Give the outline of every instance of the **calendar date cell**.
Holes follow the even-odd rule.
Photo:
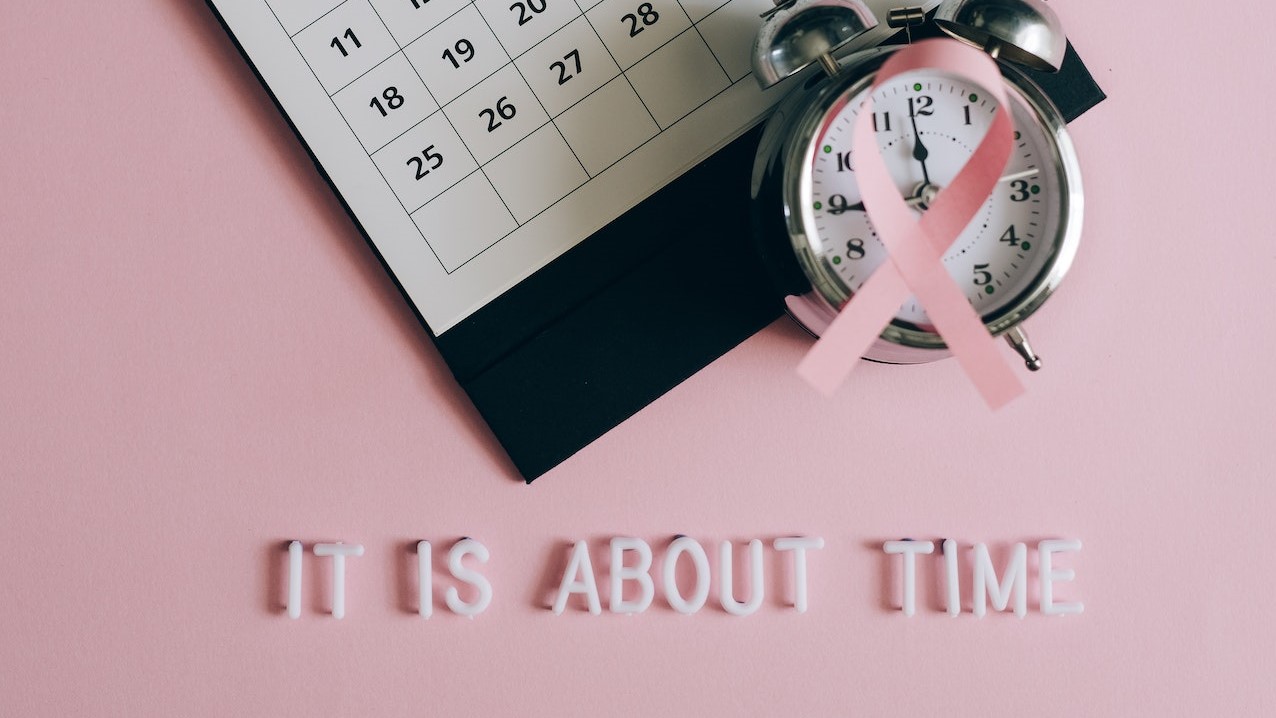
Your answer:
[[[626,74],[635,89],[662,128],[667,128],[730,85],[729,80],[698,33],[688,30],[630,69]],[[669,77],[679,77],[682,81],[675,83],[669,82]],[[686,68],[698,68],[697,72],[687,72]]]
[[[551,35],[582,13],[574,0],[475,0],[475,4],[510,55],[516,57]]]
[[[435,111],[438,107],[407,60],[400,52],[347,86],[332,98],[367,152],[373,153]]]
[[[509,58],[495,36],[474,7],[471,4],[406,48],[404,52],[425,82],[436,100],[445,105],[486,78],[509,62]]]
[[[523,80],[515,66],[508,65],[445,107],[444,111],[479,164],[484,164],[534,131],[549,120],[540,103]]]
[[[468,0],[369,0],[400,46],[405,47],[468,5]]]
[[[499,195],[482,172],[474,172],[411,215],[413,220],[447,272],[453,272],[504,237],[518,226]]]
[[[588,181],[589,177],[554,125],[548,123],[484,167],[485,172],[519,223],[525,223]],[[534,179],[529,182],[529,171]]]
[[[477,169],[477,165],[457,134],[442,113],[436,113],[387,145],[372,156],[382,174],[409,213],[413,212]]]
[[[595,176],[659,133],[659,128],[626,79],[618,77],[555,119],[555,123],[588,172]]]
[[[620,70],[585,19],[581,16],[518,58],[516,64],[551,117],[559,114],[620,74]]]
[[[296,46],[330,96],[398,51],[398,46],[366,0],[350,0],[308,27],[294,38]]]
[[[626,70],[691,26],[689,19],[676,0],[605,0],[587,13],[589,20],[622,69]],[[701,71],[698,67],[678,67],[678,73],[669,77],[679,77]]]

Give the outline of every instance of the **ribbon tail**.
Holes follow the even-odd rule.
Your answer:
[[[882,328],[890,322],[909,295],[907,286],[894,264],[888,263],[878,268],[857,294],[842,310],[798,365],[797,372],[808,384],[830,398],[845,381],[855,366],[855,362],[866,354],[880,335]]]

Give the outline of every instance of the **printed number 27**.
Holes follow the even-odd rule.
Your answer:
[[[574,49],[562,57],[563,61],[554,61],[549,67],[550,70],[557,69],[559,73],[558,84],[560,86],[564,84],[575,76],[573,73],[568,71],[568,61],[573,61],[575,68],[575,74],[579,74],[582,70],[579,49]]]

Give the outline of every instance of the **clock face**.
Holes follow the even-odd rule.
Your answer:
[[[961,235],[951,245],[943,260],[949,273],[985,321],[989,321],[1030,291],[1045,273],[1061,233],[1063,184],[1056,145],[1028,103],[1009,85],[1016,139],[1000,182]],[[938,71],[924,70],[898,76],[874,90],[873,126],[880,151],[896,187],[920,218],[935,195],[952,182],[978,146],[992,122],[997,103],[981,89]],[[869,92],[851,90],[827,112],[814,141],[810,190],[804,215],[808,240],[827,274],[831,275],[850,297],[889,256],[864,211],[855,173],[856,158],[852,150],[853,129]],[[924,331],[934,331],[917,299],[909,298],[896,316],[896,323]]]

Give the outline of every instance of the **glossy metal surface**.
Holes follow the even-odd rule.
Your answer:
[[[861,0],[796,0],[779,6],[766,15],[766,19],[755,40],[752,58],[753,74],[764,90],[825,57],[830,57],[839,50],[877,25],[877,20],[870,9]]]
[[[935,23],[949,35],[990,52],[998,59],[1041,71],[1058,71],[1064,57],[1067,41],[1060,22],[1054,11],[1043,0],[944,0],[936,14]]]

